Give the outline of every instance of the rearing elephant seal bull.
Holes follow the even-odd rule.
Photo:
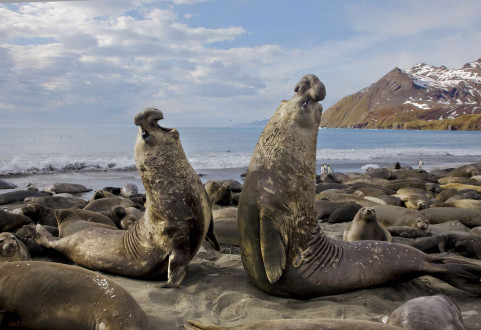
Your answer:
[[[325,87],[315,75],[306,75],[296,85],[294,97],[288,101],[283,101],[266,126],[257,144],[247,172],[238,210],[238,223],[241,240],[241,256],[245,271],[256,287],[270,294],[303,299],[407,280],[424,275],[432,275],[458,288],[481,295],[481,266],[459,260],[431,256],[405,245],[383,242],[364,241],[356,242],[340,242],[327,237],[317,223],[314,210],[317,136],[323,107],[317,103],[325,97]]]
[[[38,225],[36,230],[42,233],[35,239],[41,245],[55,249],[64,254],[75,263],[94,270],[99,270],[126,276],[143,278],[154,277],[168,272],[168,286],[178,286],[186,274],[187,266],[206,238],[215,248],[219,247],[213,231],[212,214],[209,198],[199,178],[186,158],[177,129],[160,127],[157,122],[163,118],[162,111],[152,108],[148,108],[135,116],[135,123],[139,128],[135,149],[135,161],[144,185],[147,196],[145,215],[132,227],[126,231],[122,231],[103,228],[89,228],[57,240],[46,232]]]

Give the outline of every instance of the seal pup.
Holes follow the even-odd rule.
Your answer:
[[[238,223],[241,240],[241,258],[247,275],[256,287],[267,293],[279,296],[303,299],[408,280],[424,275],[431,275],[445,281],[458,288],[481,296],[481,266],[459,260],[432,256],[411,247],[400,244],[374,241],[342,242],[329,238],[324,234],[315,217],[314,207],[316,166],[316,147],[322,107],[318,102],[325,97],[325,87],[315,75],[307,75],[302,78],[294,89],[295,94],[291,100],[282,102],[262,132],[249,165],[238,209]],[[396,260],[396,267],[392,267],[392,260]]]
[[[132,296],[124,289],[113,281],[99,274],[79,267],[50,262],[38,261],[23,261],[19,262],[0,263],[0,308],[6,312],[1,326],[14,325],[21,328],[42,329],[149,329],[147,316]]]
[[[439,329],[464,330],[463,318],[459,309],[455,302],[446,296],[439,294],[439,295],[419,297],[408,301],[393,311],[387,319],[386,324],[400,327],[406,329]]]
[[[0,262],[11,261],[16,261],[31,260],[29,252],[27,248],[14,234],[6,232],[2,232],[4,233],[0,233]]]
[[[186,274],[187,266],[206,238],[218,251],[219,247],[213,231],[212,213],[209,198],[198,176],[189,163],[182,148],[178,131],[173,128],[166,128],[159,126],[158,121],[164,118],[160,110],[149,107],[135,116],[134,122],[139,128],[135,148],[135,161],[147,194],[146,210],[144,216],[132,227],[126,231],[101,228],[89,228],[60,239],[56,239],[43,229],[41,225],[37,225],[36,241],[43,246],[52,248],[62,253],[77,264],[88,268],[136,278],[151,278],[167,274],[168,279],[167,286],[178,286]],[[93,202],[106,200],[100,199]]]
[[[349,225],[344,231],[343,236],[343,241],[352,241],[371,240],[392,242],[392,237],[389,231],[377,222],[375,213],[374,209],[365,207],[360,209],[355,216],[353,220]]]

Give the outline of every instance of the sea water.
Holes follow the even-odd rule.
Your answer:
[[[137,127],[38,128],[0,128],[0,177],[21,178],[27,181],[34,176],[37,181],[62,180],[66,182],[78,181],[86,177],[100,184],[108,184],[103,179],[112,177],[118,180],[128,178],[140,183],[135,167],[134,156],[134,147],[137,134]],[[481,160],[481,132],[449,131],[368,130],[352,129],[319,129],[317,150],[317,164],[318,172],[323,163],[331,164],[332,170],[342,172],[364,172],[367,167],[378,167],[391,166],[397,161],[400,165],[417,167],[418,160],[423,159],[426,169],[455,166]],[[204,175],[202,180],[229,178],[240,179],[240,174],[246,170],[258,139],[262,131],[263,127],[229,127],[225,128],[179,128],[181,141],[188,159],[197,172]],[[40,175],[51,175],[43,180]]]

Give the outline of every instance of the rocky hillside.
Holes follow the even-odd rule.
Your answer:
[[[481,59],[464,65],[462,69],[449,69],[444,66],[438,67],[422,64],[418,64],[407,70],[402,70],[396,67],[375,83],[356,93],[345,97],[324,112],[321,126],[330,127],[405,129],[428,129],[481,130]]]

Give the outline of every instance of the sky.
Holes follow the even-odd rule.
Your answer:
[[[282,100],[292,98],[294,85],[305,74],[316,74],[326,86],[327,98],[321,102],[325,110],[345,96],[356,92],[375,82],[395,67],[406,69],[418,63],[458,68],[481,57],[481,1],[411,0],[400,1],[368,0],[363,1],[297,0],[112,0],[33,2],[0,1],[0,127],[132,126],[134,115],[147,107],[155,107],[164,111],[163,127],[205,127],[228,126],[268,119]]]

